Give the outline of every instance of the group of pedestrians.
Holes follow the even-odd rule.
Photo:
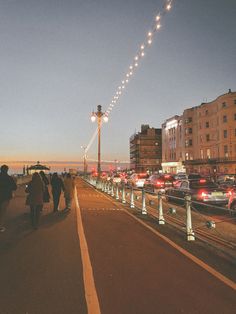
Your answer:
[[[30,215],[32,227],[36,230],[39,226],[40,214],[43,209],[44,203],[48,203],[50,200],[49,186],[51,183],[51,190],[53,201],[53,212],[58,212],[61,194],[64,192],[65,202],[65,207],[64,211],[70,211],[71,207],[72,200],[74,195],[75,184],[74,180],[68,172],[63,179],[56,173],[55,173],[48,179],[43,171],[38,172],[40,173],[35,172],[32,176],[31,180],[26,187],[25,191],[27,194],[26,201],[26,205],[29,205],[30,209]],[[4,221],[6,214],[7,208],[12,197],[13,191],[17,189],[17,185],[12,177],[8,175],[8,166],[6,165],[1,166],[0,179],[0,232],[5,232]]]

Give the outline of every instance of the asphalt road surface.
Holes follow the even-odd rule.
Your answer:
[[[88,313],[93,314],[100,313],[109,314],[196,313],[235,313],[236,303],[235,284],[205,265],[200,263],[185,252],[176,247],[151,230],[126,211],[122,205],[117,203],[78,179],[77,184],[78,201],[74,202],[72,210],[68,213],[61,211],[56,214],[52,214],[52,204],[46,204],[43,212],[39,229],[33,232],[29,223],[28,208],[24,206],[25,198],[23,188],[18,189],[8,211],[5,233],[0,234],[0,314],[44,314],[76,313],[81,314]],[[60,207],[64,209],[63,197]]]

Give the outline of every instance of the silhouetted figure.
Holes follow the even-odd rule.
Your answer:
[[[40,171],[39,173],[42,180],[44,184],[44,190],[43,201],[44,203],[48,203],[50,200],[50,196],[48,188],[49,182],[49,181],[44,172],[45,171]]]
[[[53,211],[55,212],[59,210],[59,204],[61,192],[64,191],[64,185],[62,180],[58,175],[57,173],[53,173],[51,180],[52,191],[53,199],[53,203],[54,207]]]
[[[39,174],[38,173],[34,173],[32,177],[32,179],[29,183],[28,187],[26,188],[26,192],[29,193],[28,201],[27,201],[30,206],[31,223],[33,227],[33,228],[37,229],[39,224],[40,213],[41,209],[42,211],[43,205],[44,184]]]
[[[65,210],[70,210],[71,208],[71,203],[73,199],[74,195],[75,185],[74,179],[72,178],[70,173],[67,173],[64,179],[64,193],[66,206]]]
[[[4,226],[4,222],[6,214],[7,209],[9,205],[9,203],[12,198],[12,192],[17,189],[17,185],[12,177],[8,175],[8,169],[9,169],[7,165],[3,165],[1,166],[0,179],[0,232],[4,232],[6,230]]]

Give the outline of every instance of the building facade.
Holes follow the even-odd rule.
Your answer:
[[[236,92],[229,91],[227,94],[222,95],[213,101],[208,103],[203,103],[199,106],[185,110],[183,114],[183,118],[185,131],[185,160],[184,162],[187,172],[198,172],[206,174],[224,173],[235,174],[236,172]],[[188,132],[192,129],[191,134]]]
[[[183,117],[177,115],[170,118],[165,121],[162,125],[162,171],[165,173],[174,173],[185,172],[185,167],[183,164],[184,156],[185,152],[184,147],[183,121]]]
[[[138,173],[143,172],[149,171],[150,173],[157,172],[161,170],[162,155],[162,129],[151,128],[147,125],[141,125],[141,132],[136,133],[130,137],[130,168]]]

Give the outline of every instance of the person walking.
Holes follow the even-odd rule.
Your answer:
[[[10,176],[8,174],[9,167],[6,165],[2,165],[0,169],[1,169],[0,176],[0,232],[4,232],[6,229],[4,226],[4,222],[6,214],[7,209],[12,198],[12,192],[16,190],[17,186],[13,178]]]
[[[49,203],[50,201],[50,196],[48,188],[49,182],[49,181],[44,172],[45,171],[40,171],[39,174],[44,184],[44,188],[43,201],[45,203]]]
[[[70,210],[71,208],[71,204],[74,196],[75,184],[74,180],[71,175],[70,173],[67,173],[64,180],[64,193],[66,206],[65,210]]]
[[[44,184],[39,174],[38,173],[34,173],[32,177],[32,179],[29,183],[28,187],[26,188],[26,192],[29,193],[28,202],[30,206],[30,214],[32,227],[37,230],[39,223],[40,215],[40,211],[42,211],[43,205]]]
[[[62,180],[58,175],[57,173],[53,173],[51,180],[52,191],[53,199],[53,211],[56,212],[59,210],[59,204],[61,192],[65,190],[64,185]]]

